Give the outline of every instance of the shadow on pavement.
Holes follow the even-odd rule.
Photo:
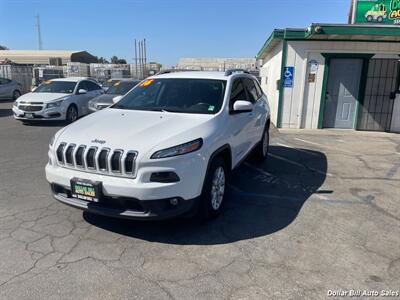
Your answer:
[[[33,121],[27,121],[23,120],[22,123],[27,126],[40,127],[62,127],[67,125],[65,121],[51,121],[47,120]]]
[[[108,218],[84,212],[84,219],[94,225],[107,230],[131,237],[161,243],[183,245],[205,245],[222,244],[264,236],[274,233],[286,227],[294,221],[305,202],[312,194],[316,193],[325,180],[327,168],[327,160],[325,155],[321,152],[275,146],[271,146],[269,159],[263,164],[259,165],[246,162],[233,172],[230,187],[227,192],[225,209],[219,218],[202,224],[192,219],[180,219],[158,222],[147,222]]]
[[[13,115],[12,109],[6,109],[0,108],[0,117],[8,117]]]

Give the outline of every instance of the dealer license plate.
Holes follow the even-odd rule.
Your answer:
[[[71,182],[71,191],[72,197],[77,198],[83,200],[94,202],[99,202],[99,201],[101,197],[101,182],[95,181],[85,180],[87,179],[72,178],[70,184]]]

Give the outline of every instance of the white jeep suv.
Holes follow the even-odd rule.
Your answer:
[[[138,219],[164,219],[199,210],[202,216],[208,218],[218,215],[223,205],[229,174],[253,149],[260,160],[265,159],[268,150],[270,117],[267,100],[255,78],[243,71],[233,70],[225,72],[181,72],[160,74],[144,80],[112,106],[82,119],[58,131],[50,142],[48,163],[46,167],[46,177],[57,200],[69,205],[103,215]]]
[[[17,99],[14,103],[13,108],[14,118],[23,122],[43,120],[65,120],[70,123],[75,121],[79,117],[88,114],[88,103],[92,98],[96,97],[104,92],[100,86],[93,80],[83,77],[72,77],[68,78],[53,79],[44,82],[40,85],[32,92],[25,94]]]

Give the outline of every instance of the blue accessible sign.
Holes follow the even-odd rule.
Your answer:
[[[291,88],[293,87],[294,73],[294,67],[288,67],[288,66],[284,68],[284,75],[283,86],[287,88]]]

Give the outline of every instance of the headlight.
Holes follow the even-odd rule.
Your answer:
[[[204,141],[200,138],[190,142],[165,149],[155,152],[151,157],[151,159],[155,159],[171,157],[185,154],[190,153],[196,151],[200,149]]]
[[[46,108],[55,108],[60,107],[62,103],[64,100],[59,100],[59,101],[48,103],[46,106]]]
[[[14,101],[13,106],[16,107],[18,106],[18,102],[16,101]]]

